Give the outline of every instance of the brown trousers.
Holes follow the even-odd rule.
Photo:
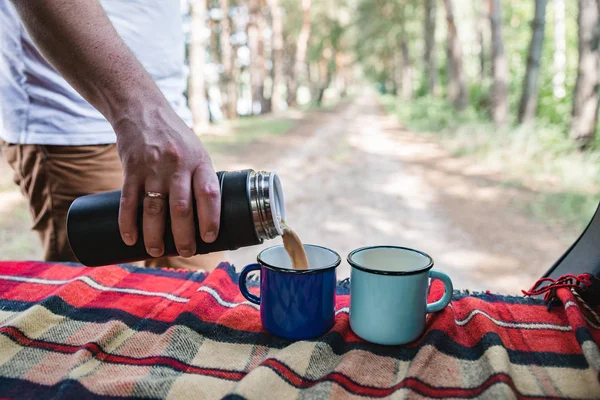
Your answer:
[[[85,146],[65,146],[23,145],[2,143],[3,154],[14,171],[14,180],[28,200],[33,221],[33,228],[40,236],[44,250],[44,260],[49,261],[77,261],[69,246],[66,231],[66,216],[70,205],[78,196],[121,189],[123,180],[122,167],[114,144]],[[198,255],[187,259],[182,257],[158,258],[143,262],[145,266],[158,267],[213,270],[223,258],[223,253],[214,253],[209,255]]]

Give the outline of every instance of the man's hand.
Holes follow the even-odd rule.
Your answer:
[[[196,247],[193,214],[193,204],[194,198],[197,205],[201,236],[204,242],[213,242],[218,236],[220,208],[220,189],[218,180],[209,156],[199,139],[193,133],[169,107],[132,112],[132,117],[124,117],[117,120],[114,126],[118,134],[117,146],[125,172],[119,219],[120,230],[124,242],[129,245],[135,244],[138,238],[137,225],[138,206],[145,192],[156,192],[169,195],[168,200],[148,197],[143,198],[143,232],[146,249],[151,256],[158,257],[164,253],[163,239],[166,212],[170,210],[172,231],[179,254],[184,257],[189,257],[195,254]]]
[[[145,192],[158,192],[169,196],[168,201],[149,197],[143,199],[143,230],[145,246],[149,254],[156,258],[164,253],[163,239],[167,206],[170,211],[175,242],[180,255],[188,257],[194,254],[196,246],[192,211],[194,198],[198,209],[201,236],[205,242],[213,242],[218,235],[220,216],[220,194],[218,180],[209,156],[199,140],[173,110],[151,77],[120,38],[97,0],[76,1],[64,0],[12,0],[28,32],[40,51],[53,66],[87,101],[101,112],[112,125],[117,135],[117,146],[125,172],[119,222],[122,239],[129,245],[136,243],[139,233],[136,228],[137,210]]]

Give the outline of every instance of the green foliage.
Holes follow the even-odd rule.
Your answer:
[[[552,224],[558,224],[573,227],[574,230],[581,232],[589,222],[600,200],[600,196],[576,191],[562,191],[558,192],[542,192],[538,194],[535,202],[529,203],[522,205],[537,217]]]
[[[424,44],[423,31],[423,20],[424,2],[408,0],[386,1],[359,0],[356,10],[355,25],[360,31],[356,43],[355,50],[366,77],[377,83],[380,93],[389,93],[390,82],[395,82],[396,56],[400,50],[399,39],[403,34],[410,38],[410,44],[416,71],[421,72],[415,78],[417,99],[426,96],[425,84],[425,67],[421,56]],[[577,21],[578,5],[576,1],[565,0],[566,77],[565,82],[565,96],[560,98],[555,96],[553,88],[555,44],[554,40],[555,20],[554,3],[550,0],[546,9],[545,34],[541,63],[537,118],[540,124],[558,130],[563,139],[567,136],[572,113],[573,99],[572,95],[576,78],[578,58],[578,26]],[[534,1],[502,0],[502,36],[509,69],[509,100],[511,121],[516,122],[526,68],[528,51],[532,34],[531,23],[534,16]],[[470,90],[470,107],[480,119],[489,120],[491,80],[491,62],[487,58],[485,76],[481,78],[477,37],[473,30],[482,10],[487,13],[487,3],[474,0],[454,0],[455,17],[463,52],[463,60]],[[446,43],[444,39],[446,34],[445,11],[442,2],[437,3],[437,29],[438,81],[443,90],[447,81],[447,64],[445,50]],[[444,125],[444,117],[452,117],[450,108],[446,108],[437,100],[425,99],[433,111],[422,111],[422,117],[434,119],[427,122],[435,125],[436,119],[441,119],[440,126]],[[489,59],[490,33],[489,19],[483,18],[484,53]],[[404,17],[406,24],[404,30],[401,23]],[[592,148],[598,148],[599,138]],[[416,104],[422,105],[419,99]]]
[[[299,109],[305,112],[316,111],[330,111],[334,110],[337,106],[341,105],[346,104],[352,101],[355,97],[353,93],[349,93],[346,97],[341,98],[337,97],[331,98],[324,98],[320,105],[317,101],[312,101],[299,107]]]
[[[483,84],[474,84],[470,86],[470,91],[469,98],[472,105],[479,118],[484,119],[489,119],[490,113],[490,104],[491,100],[490,95],[490,89],[487,85]]]
[[[302,15],[301,2],[296,0],[281,0],[280,4],[284,11],[284,19],[285,23],[284,28],[284,36],[289,36],[293,41],[297,38],[301,28],[302,22]]]
[[[382,103],[387,112],[396,114],[403,123],[410,129],[419,132],[429,133],[438,132],[448,129],[456,129],[462,125],[473,122],[478,121],[478,116],[474,107],[470,107],[462,113],[457,114],[454,108],[446,100],[439,98],[426,96],[417,98],[410,102],[403,102],[390,95],[382,97]]]
[[[409,52],[414,60],[418,57],[417,53],[422,53],[423,45],[419,42],[422,37],[423,13],[421,3],[414,0],[399,0],[395,1],[375,0],[359,0],[356,10],[354,20],[352,24],[356,41],[354,47],[357,59],[360,63],[367,78],[388,88],[389,83],[395,84],[396,72],[399,67],[400,40],[404,37],[408,38]]]
[[[555,18],[553,3],[549,0],[546,14],[545,33],[541,63],[540,88],[538,100],[538,112],[537,117],[539,121],[560,127],[566,135],[570,121],[573,101],[572,96],[575,83],[578,57],[577,24],[577,2],[565,0],[566,56],[566,79],[565,84],[566,96],[562,98],[555,98],[553,91],[554,66],[553,61],[555,48],[554,41]],[[533,17],[534,7],[534,2],[525,2],[513,0],[504,2],[504,15],[503,34],[506,52],[509,62],[509,68],[511,80],[509,81],[511,114],[516,116],[522,90],[523,80],[527,63],[527,54],[532,32],[530,23]]]
[[[231,134],[220,136],[206,136],[202,137],[202,141],[210,152],[226,152],[234,148],[242,147],[254,142],[267,139],[271,137],[280,136],[289,131],[294,126],[294,121],[286,118],[256,117],[247,117],[229,122],[231,129]]]
[[[438,140],[456,156],[471,156],[482,162],[501,166],[512,181],[504,184],[521,186],[525,185],[534,188],[535,200],[519,206],[530,211],[541,219],[553,223],[562,223],[576,230],[582,229],[589,220],[600,200],[600,150],[593,150],[582,154],[565,134],[560,124],[541,122],[531,126],[511,127],[500,130],[494,127],[485,116],[470,107],[463,113],[457,114],[452,107],[440,98],[423,97],[410,102],[402,102],[393,96],[381,96],[381,103],[387,112],[397,115],[400,121],[413,131],[430,136]]]

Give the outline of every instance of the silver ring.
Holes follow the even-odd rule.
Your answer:
[[[154,198],[163,200],[167,200],[169,195],[157,192],[146,192],[145,195],[145,197]]]

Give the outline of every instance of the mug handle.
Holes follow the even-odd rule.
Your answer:
[[[238,285],[241,292],[244,297],[251,302],[255,304],[260,305],[260,297],[253,294],[248,290],[246,279],[248,274],[253,271],[262,269],[260,264],[251,264],[246,266],[245,266],[240,274],[239,279]]]
[[[426,308],[426,312],[429,313],[437,312],[443,309],[449,304],[452,297],[453,291],[453,285],[451,280],[449,276],[444,273],[438,271],[430,270],[428,275],[433,279],[438,279],[442,281],[445,287],[445,293],[441,299],[433,303],[428,303]]]

